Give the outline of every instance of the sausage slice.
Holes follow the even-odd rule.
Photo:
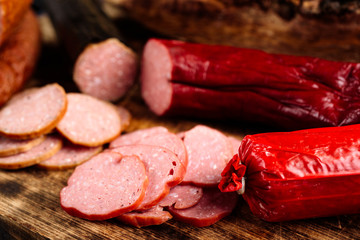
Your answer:
[[[64,115],[66,111],[67,105],[66,93],[62,87],[56,83],[54,83],[38,88],[32,88],[13,96],[13,97],[0,111],[0,134],[11,138],[22,139],[26,139],[38,137],[52,131],[56,125]]]
[[[72,168],[85,162],[98,153],[102,150],[102,146],[94,147],[89,147],[78,145],[73,144],[67,141],[66,140],[61,149],[54,155],[48,159],[39,163],[38,166],[44,168],[54,170],[60,170]]]
[[[141,211],[135,211],[118,216],[117,219],[124,223],[137,227],[142,227],[154,225],[159,225],[171,219],[173,217],[172,216],[168,211],[164,211],[162,207],[161,207],[157,205],[147,210]]]
[[[165,207],[173,206],[176,209],[183,209],[191,207],[198,203],[203,195],[203,190],[201,187],[197,187],[192,185],[178,185],[172,188],[171,188],[170,192],[159,204],[160,206]]]
[[[113,218],[127,212],[131,211],[137,207],[143,199],[148,182],[145,167],[141,160],[135,156],[123,156],[117,153],[106,151],[95,156],[88,161],[78,166],[68,180],[68,185],[61,190],[60,195],[60,202],[63,209],[70,215],[91,220],[103,220]]]
[[[176,156],[180,159],[181,163],[186,167],[188,163],[188,158],[185,146],[182,140],[178,136],[174,134],[169,132],[166,128],[162,127],[153,127],[147,129],[137,130],[137,131],[122,135],[117,138],[110,143],[110,148],[115,148],[121,146],[135,144],[142,144],[158,146],[166,148],[174,152]]]
[[[60,149],[62,145],[62,139],[58,136],[47,136],[45,140],[36,146],[27,151],[18,154],[5,157],[0,157],[0,168],[7,169],[16,169],[23,168],[34,165],[50,157],[56,153]]]
[[[169,207],[169,211],[176,220],[184,222],[192,225],[198,227],[203,227],[211,225],[228,215],[232,212],[235,207],[237,203],[238,198],[238,194],[234,192],[228,193],[224,193],[220,192],[217,188],[204,188],[203,195],[199,202],[194,206],[190,208],[184,209],[176,209],[173,207]]]
[[[184,133],[184,143],[186,147],[188,155],[188,161],[189,161],[186,174],[183,181],[185,183],[191,183],[197,186],[206,187],[213,187],[217,186],[221,178],[221,173],[229,160],[233,155],[233,147],[227,136],[215,129],[202,125],[198,125]]]
[[[138,145],[131,145],[123,146],[111,149],[108,151],[116,152],[125,155],[137,155],[144,163],[149,179],[149,185],[146,192],[145,197],[137,210],[146,210],[158,204],[169,192],[170,188],[180,183],[184,177],[185,169],[176,155],[171,151],[163,147],[137,144]]]
[[[39,144],[43,141],[45,140],[45,136],[42,136],[37,138],[25,140],[20,140],[12,139],[0,136],[0,157],[8,156],[17,154],[23,152],[24,152]]]
[[[117,137],[121,132],[121,120],[115,106],[109,103],[87,95],[79,93],[67,93],[68,104],[68,108],[64,116],[57,126],[58,131],[66,137],[67,139],[76,144],[92,147],[102,145],[109,142]]]

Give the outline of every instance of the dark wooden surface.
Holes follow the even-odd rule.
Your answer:
[[[92,222],[70,216],[61,209],[59,202],[59,193],[73,170],[61,171],[48,171],[34,167],[14,171],[0,170],[0,239],[360,239],[360,215],[350,215],[276,223],[265,222],[253,216],[245,202],[241,199],[232,214],[212,226],[202,228],[198,228],[173,220],[158,226],[145,227],[140,229],[125,225],[115,220],[101,221]],[[131,111],[133,118],[127,131],[132,131],[137,129],[160,125],[168,127],[171,131],[176,132],[186,130],[199,123],[205,124],[219,129],[230,135],[242,138],[245,134],[266,131],[259,126],[252,126],[240,125],[233,122],[214,122],[205,120],[160,118],[153,115],[145,105],[139,94],[139,88],[137,84],[120,103]],[[76,89],[71,79],[69,62],[60,45],[53,44],[44,45],[38,68],[28,86],[39,85],[57,81],[69,91]],[[141,43],[134,43],[140,50]],[[47,40],[52,39],[48,35]]]

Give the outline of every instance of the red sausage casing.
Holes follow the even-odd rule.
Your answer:
[[[221,190],[235,191],[234,182],[240,181],[242,171],[237,172],[236,168],[246,165],[246,187],[243,196],[255,215],[267,221],[280,221],[360,213],[360,125],[350,125],[352,126],[321,128],[290,132],[249,135],[244,138],[239,149],[239,159],[234,158],[223,171],[223,178],[220,185]]]

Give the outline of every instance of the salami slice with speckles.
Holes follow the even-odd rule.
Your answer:
[[[0,136],[0,157],[8,156],[17,154],[23,152],[24,152],[39,144],[43,141],[45,140],[45,136],[38,137],[33,139],[23,140],[12,139]]]
[[[77,93],[67,93],[68,107],[66,113],[57,126],[58,131],[66,137],[70,141],[76,144],[92,147],[102,145],[111,141],[121,134],[121,120],[116,108],[113,104],[100,100],[85,94]]]
[[[230,214],[236,206],[238,199],[238,194],[234,192],[230,193],[224,193],[220,192],[217,188],[204,188],[203,195],[198,203],[192,207],[184,209],[176,209],[173,207],[169,207],[169,211],[176,220],[190,224],[197,227],[203,227],[211,225],[215,223],[226,216]]]
[[[62,144],[61,137],[57,136],[51,136],[46,136],[46,139],[36,146],[25,152],[5,157],[0,157],[0,168],[7,169],[16,169],[23,168],[34,165],[50,157],[56,153],[61,148]]]
[[[228,139],[230,140],[233,150],[233,155],[238,154],[238,151],[241,143],[241,139],[240,141],[239,139],[232,136],[229,136]]]
[[[107,40],[99,43],[90,44],[81,54],[76,61],[74,68],[74,81],[82,92],[103,100],[110,101],[115,101],[122,97],[130,88],[134,83],[137,67],[137,56],[133,51],[118,40],[114,38],[111,38]]]
[[[10,138],[23,139],[35,138],[48,133],[52,131],[64,115],[67,108],[67,100],[65,90],[59,85],[55,83],[38,88],[32,88],[13,96],[13,97],[0,111],[0,134]]]
[[[203,195],[203,190],[201,187],[197,187],[192,185],[178,185],[172,188],[171,188],[170,192],[159,204],[160,206],[165,207],[173,206],[176,209],[182,209],[189,208],[193,206],[198,203]]]
[[[183,183],[190,183],[202,187],[213,187],[217,186],[221,178],[221,173],[224,168],[233,155],[233,148],[231,143],[227,136],[215,129],[202,125],[198,125],[184,133],[184,142],[188,155],[188,165],[186,174],[183,180]]]
[[[38,166],[42,168],[53,170],[60,170],[72,168],[85,162],[98,153],[102,150],[102,146],[94,147],[89,147],[78,145],[73,144],[67,141],[65,141],[61,149],[54,155],[48,159],[39,163]]]
[[[168,194],[171,187],[175,186],[181,182],[185,173],[185,167],[181,163],[178,157],[171,151],[163,147],[137,144],[138,145],[131,145],[123,146],[111,149],[108,151],[117,152],[124,155],[137,155],[144,162],[149,180],[149,185],[146,192],[145,197],[137,210],[146,210],[156,205]]]
[[[88,161],[76,167],[72,175],[68,180],[68,186],[64,187],[60,193],[60,202],[63,209],[70,215],[91,220],[103,220],[113,218],[130,211],[134,210],[140,203],[144,197],[145,192],[148,182],[145,167],[142,161],[136,156],[126,156],[113,152],[105,151],[95,156]]]
[[[141,211],[135,211],[118,216],[117,219],[124,223],[137,227],[142,227],[154,225],[159,225],[163,223],[164,223],[172,218],[172,215],[167,211],[163,210],[163,208],[157,205],[147,210]]]
[[[181,163],[186,167],[188,163],[188,158],[185,146],[182,140],[176,135],[167,131],[167,129],[162,127],[154,127],[151,128],[140,130],[127,134],[122,135],[110,143],[110,148],[115,148],[121,146],[135,144],[142,144],[158,146],[166,148],[174,152],[176,156],[180,159]]]

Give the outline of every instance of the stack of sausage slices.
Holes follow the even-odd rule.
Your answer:
[[[60,193],[60,202],[63,209],[70,215],[90,220],[103,220],[115,218],[124,223],[139,227],[162,224],[172,218],[199,227],[209,226],[231,213],[237,203],[238,197],[237,193],[221,193],[217,187],[221,178],[221,173],[227,163],[237,151],[240,141],[226,135],[215,129],[202,125],[198,125],[187,131],[175,134],[160,126],[140,130],[120,135],[128,123],[131,115],[124,109],[81,93],[67,93],[57,84],[50,84],[43,87],[30,89],[16,95],[0,110],[0,132],[2,136],[0,146],[0,168],[15,169],[35,165],[51,169],[62,169],[77,166]],[[103,149],[104,144],[109,147]]]

